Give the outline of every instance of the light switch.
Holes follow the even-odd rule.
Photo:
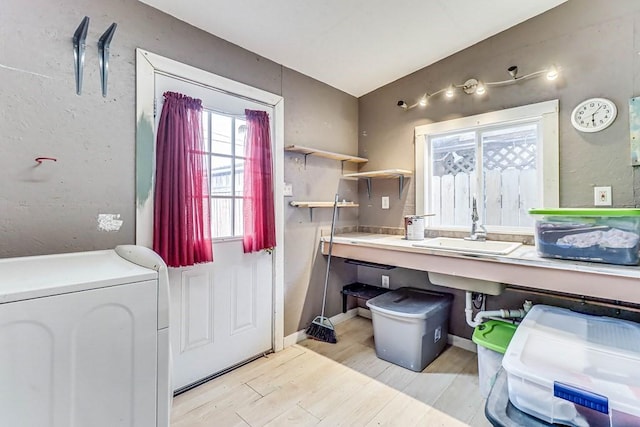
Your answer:
[[[389,209],[389,197],[387,196],[382,196],[381,200],[382,209]]]
[[[283,189],[283,194],[284,196],[289,197],[293,195],[293,193],[292,184],[286,183],[285,182]]]

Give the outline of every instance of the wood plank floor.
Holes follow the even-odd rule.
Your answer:
[[[484,416],[484,401],[479,394],[476,354],[454,347],[449,347],[421,373],[413,372],[377,358],[375,354],[371,320],[360,317],[356,317],[336,326],[338,344],[329,344],[312,340],[306,340],[282,351],[257,360],[176,397],[173,404],[171,425],[175,427],[292,426],[491,426]]]

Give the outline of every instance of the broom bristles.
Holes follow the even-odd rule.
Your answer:
[[[311,338],[329,343],[337,343],[337,339],[333,328],[329,319],[323,318],[319,316],[314,319],[314,320],[305,331],[307,335]]]

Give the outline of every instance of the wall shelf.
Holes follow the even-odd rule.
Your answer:
[[[387,169],[383,170],[380,170],[364,172],[345,174],[342,176],[348,178],[367,179],[367,190],[369,198],[371,197],[371,178],[382,178],[386,179],[391,178],[399,178],[399,198],[401,198],[402,191],[404,184],[404,178],[413,174],[413,172],[409,170],[399,169]]]
[[[368,162],[368,159],[355,156],[349,155],[333,152],[307,147],[296,145],[289,145],[284,148],[285,151],[293,152],[305,155],[304,156],[305,162],[305,166],[306,168],[307,156],[311,155],[341,161],[344,167],[344,162],[359,163],[364,163]]]
[[[333,208],[334,202],[326,201],[291,201],[289,206],[300,208],[309,208],[310,218],[311,222],[313,219],[313,208]],[[359,207],[359,204],[352,202],[338,202],[337,207],[340,208],[354,208]]]

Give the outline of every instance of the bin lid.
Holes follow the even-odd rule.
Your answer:
[[[431,313],[444,308],[448,308],[453,298],[453,294],[435,292],[414,288],[404,287],[373,298],[367,301],[367,305],[370,309],[410,318],[425,318],[429,317]]]
[[[506,353],[506,349],[514,334],[517,327],[515,324],[494,320],[490,320],[475,327],[472,337],[472,341],[479,345],[502,354]]]
[[[585,400],[597,395],[606,399],[610,408],[631,416],[634,420],[633,425],[637,425],[640,418],[640,324],[634,322],[573,312],[567,309],[543,305],[534,305],[518,327],[503,359],[503,366],[507,373],[535,386],[535,390],[547,390],[550,395],[560,388],[563,394],[568,386],[574,387],[570,395],[577,394]]]
[[[640,209],[630,208],[547,208],[549,209],[541,208],[529,209],[529,214],[536,215],[546,215],[569,216],[592,217],[617,217],[640,216]]]

